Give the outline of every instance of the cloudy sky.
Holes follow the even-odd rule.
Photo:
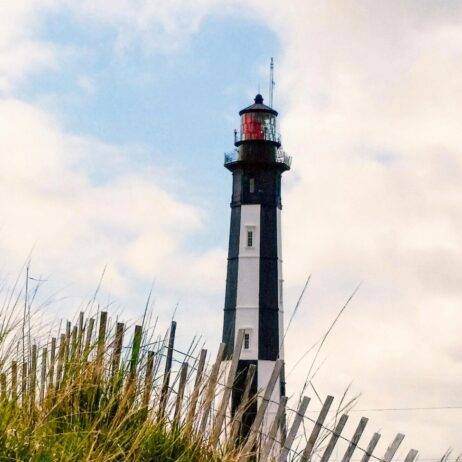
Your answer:
[[[363,283],[318,357],[315,385],[320,395],[339,394],[352,382],[352,393],[363,393],[354,416],[370,416],[368,435],[380,428],[386,443],[400,430],[407,434],[399,460],[410,446],[421,450],[421,460],[434,460],[449,447],[462,452],[460,425],[462,418],[462,149],[462,5],[453,0],[352,1],[194,0],[98,0],[75,2],[64,0],[3,0],[0,4],[0,265],[3,277],[12,280],[32,249],[32,275],[44,277],[50,294],[57,290],[66,300],[48,307],[50,317],[76,308],[94,289],[106,265],[103,296],[130,320],[138,317],[153,282],[156,312],[166,323],[178,302],[179,336],[184,339],[203,333],[210,348],[215,348],[220,337],[229,217],[230,175],[222,166],[223,152],[232,149],[232,130],[238,125],[237,110],[250,103],[259,86],[266,95],[269,56],[276,57],[276,102],[285,149],[294,156],[293,170],[285,176],[283,225],[286,312],[290,314],[308,274],[313,277],[286,341],[288,369],[320,338],[357,285]],[[309,354],[288,377],[290,392],[297,392],[314,357]],[[310,410],[320,409],[314,399]]]

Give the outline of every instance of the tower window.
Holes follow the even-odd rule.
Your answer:
[[[255,180],[254,178],[250,178],[249,183],[249,191],[250,193],[254,193],[255,191]]]
[[[246,332],[244,334],[244,344],[243,346],[245,350],[249,350],[250,348],[250,333]]]
[[[253,230],[247,230],[247,247],[253,247]]]

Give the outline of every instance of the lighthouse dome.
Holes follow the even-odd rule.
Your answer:
[[[257,94],[254,100],[254,104],[251,105],[243,109],[239,112],[239,115],[242,115],[246,113],[255,112],[264,112],[272,114],[272,115],[276,116],[279,114],[275,110],[268,106],[263,103],[264,100],[262,95],[261,94]]]
[[[239,113],[241,117],[241,129],[239,135],[236,135],[235,145],[237,146],[246,141],[267,141],[275,144],[278,148],[280,145],[279,135],[277,133],[276,124],[277,112],[273,109],[263,103],[263,98],[261,94],[257,94],[253,104],[241,110]]]

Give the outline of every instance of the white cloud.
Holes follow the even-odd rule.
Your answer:
[[[2,2],[2,13],[0,19],[0,93],[9,93],[29,74],[36,71],[57,67],[56,48],[53,44],[41,41],[36,37],[40,22],[38,13],[46,10],[57,3],[53,0],[17,0]]]
[[[457,2],[417,1],[389,2],[318,2],[303,0],[284,2],[254,0],[254,13],[276,31],[281,41],[282,62],[278,64],[277,101],[281,100],[282,130],[287,149],[294,155],[293,171],[287,175],[284,201],[285,277],[289,290],[288,308],[295,297],[294,288],[308,272],[313,272],[313,286],[286,342],[290,365],[301,352],[301,345],[317,340],[357,282],[364,280],[363,287],[325,349],[327,360],[316,381],[322,392],[340,394],[346,384],[353,380],[355,390],[363,392],[360,408],[456,405],[462,404],[460,316],[462,260],[461,151],[462,63],[461,8]],[[27,104],[11,100],[0,103],[0,148],[4,154],[0,161],[0,208],[3,212],[0,245],[5,259],[19,259],[37,242],[36,262],[46,268],[57,267],[64,277],[94,285],[104,264],[109,263],[115,288],[129,291],[131,277],[149,279],[156,275],[164,287],[187,291],[223,288],[225,255],[214,249],[202,256],[189,254],[183,245],[204,223],[199,210],[174,198],[153,179],[157,173],[131,169],[124,160],[125,150],[66,133],[52,117]],[[202,20],[227,2],[203,1],[196,2],[102,1],[62,3],[82,21],[112,28],[117,32],[116,50],[123,51],[137,43],[149,50],[174,48],[199,27]],[[34,40],[38,12],[52,4],[40,2],[8,2],[8,13],[0,23],[0,90],[7,91],[35,69],[57,65],[54,46]],[[385,445],[397,430],[407,433],[407,445],[417,446],[426,457],[436,457],[450,445],[461,451],[459,431],[460,411],[371,413],[371,429],[383,428]],[[92,181],[91,164],[102,157],[114,180],[98,185]],[[301,366],[290,379],[290,390],[296,390],[305,371]],[[249,2],[241,12],[253,17]],[[203,321],[198,315],[191,322],[200,327]]]
[[[197,268],[216,266],[217,253],[214,249],[200,256],[188,254],[184,246],[185,240],[203,227],[203,219],[200,210],[177,199],[159,186],[155,176],[163,172],[152,172],[130,166],[128,150],[102,144],[95,140],[76,137],[64,132],[57,122],[47,114],[28,104],[14,100],[0,101],[0,149],[4,154],[0,160],[1,181],[0,206],[2,213],[2,230],[0,236],[0,246],[4,258],[12,262],[22,260],[35,245],[34,262],[46,271],[59,271],[60,276],[89,287],[95,284],[103,267],[108,263],[112,279],[118,281],[119,295],[130,289],[130,279],[123,275],[129,270],[135,281],[149,281],[155,277],[164,288],[173,287],[178,290],[210,291],[209,283],[200,274]],[[111,179],[102,183],[93,181],[88,166],[90,162],[97,163],[96,170],[113,169]],[[221,271],[216,271],[215,283],[222,278]]]
[[[121,54],[136,46],[138,50],[149,51],[157,50],[172,51],[185,43],[185,39],[197,31],[204,18],[213,11],[214,7],[222,3],[217,0],[173,0],[166,2],[155,0],[95,0],[91,1],[47,0],[16,0],[2,2],[2,14],[0,20],[0,94],[11,94],[28,77],[34,73],[46,70],[56,70],[62,63],[62,59],[69,55],[69,50],[40,38],[44,21],[48,14],[70,12],[74,20],[83,22],[87,27],[94,25],[99,28],[107,28],[115,32],[114,49]],[[80,78],[77,83],[86,91],[95,89],[87,77]]]
[[[135,44],[142,50],[171,50],[180,46],[189,35],[197,31],[203,19],[210,14],[215,6],[222,3],[217,0],[171,0],[167,2],[156,0],[91,0],[87,0],[79,2],[66,2],[68,7],[76,17],[87,24],[95,24],[99,27],[106,26],[116,31],[115,48],[118,52],[124,52]]]
[[[365,281],[349,312],[326,347],[327,362],[315,381],[323,393],[341,392],[342,387],[354,380],[354,390],[364,392],[359,408],[461,405],[462,343],[458,334],[462,321],[460,310],[462,291],[462,154],[460,144],[462,129],[462,35],[459,28],[462,12],[458,3],[422,2],[292,2],[290,6],[256,1],[260,12],[281,38],[282,48],[277,97],[283,100],[282,129],[287,148],[294,157],[293,171],[287,175],[284,201],[285,279],[289,286],[300,285],[308,272],[313,272],[313,284],[303,311],[288,339],[289,364],[301,354],[300,339],[317,340],[333,318],[336,310],[358,282]],[[461,410],[370,414],[375,428],[407,432],[407,445],[419,447],[425,456],[436,457],[451,445],[461,451],[457,427]],[[291,377],[292,384],[301,382],[306,370]]]

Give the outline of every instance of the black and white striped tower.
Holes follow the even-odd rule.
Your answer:
[[[225,167],[233,173],[233,185],[231,205],[231,216],[223,331],[223,342],[227,344],[226,359],[231,357],[238,329],[245,329],[244,343],[239,363],[236,389],[233,393],[232,408],[233,413],[240,401],[240,391],[248,366],[255,363],[257,370],[252,389],[254,393],[266,387],[276,360],[283,357],[283,290],[281,236],[281,174],[290,169],[290,159],[281,149],[281,144],[276,125],[277,112],[263,103],[263,97],[258,93],[254,104],[240,111],[241,121],[240,131],[235,133],[235,151],[225,155]],[[274,391],[272,401],[277,403],[286,390],[282,377]],[[245,420],[250,424],[256,411],[257,403],[246,414]],[[272,403],[268,411],[268,418],[276,411],[277,404]]]

